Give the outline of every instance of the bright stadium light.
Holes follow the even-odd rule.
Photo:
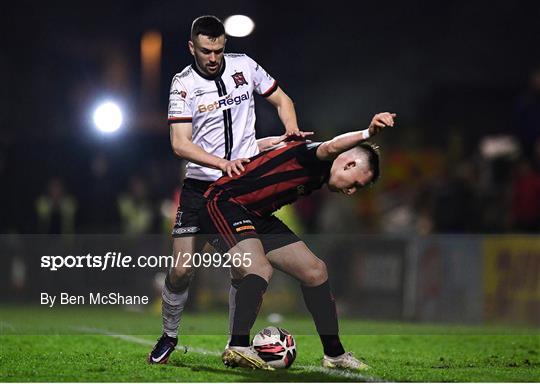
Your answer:
[[[224,23],[226,33],[230,36],[237,37],[243,37],[247,36],[253,32],[255,25],[252,19],[247,16],[243,15],[234,15],[227,18]]]
[[[116,103],[112,102],[105,102],[98,106],[94,112],[93,117],[94,123],[97,129],[105,133],[110,133],[114,132],[118,130],[122,124],[123,120],[122,112],[120,108]]]

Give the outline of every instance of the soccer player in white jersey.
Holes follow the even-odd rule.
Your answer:
[[[306,135],[298,129],[294,106],[291,100],[264,69],[245,54],[224,54],[226,40],[224,27],[220,20],[213,16],[202,16],[194,20],[191,30],[190,51],[195,61],[173,77],[170,93],[168,116],[172,148],[178,156],[188,160],[185,177],[173,231],[173,255],[190,255],[201,250],[203,245],[195,236],[199,231],[199,210],[206,204],[203,195],[209,185],[224,174],[240,174],[244,169],[242,164],[248,162],[248,158],[259,153],[255,133],[254,92],[264,97],[276,108],[287,134]],[[181,259],[167,274],[162,294],[163,333],[148,357],[149,363],[166,363],[177,343],[179,323],[188,295],[189,284],[193,275],[193,268],[184,267]],[[293,236],[285,225],[274,228],[279,234],[282,229],[289,236]]]

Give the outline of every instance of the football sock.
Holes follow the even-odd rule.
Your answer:
[[[267,288],[268,284],[264,278],[254,274],[249,274],[242,279],[237,289],[235,297],[235,308],[233,318],[232,332],[229,344],[229,346],[250,346],[250,331],[256,319],[262,302],[262,298]]]
[[[232,329],[234,317],[236,306],[235,298],[237,290],[242,280],[243,279],[237,279],[231,278],[231,284],[229,292],[229,335],[233,334],[232,333]]]
[[[311,314],[315,324],[323,346],[324,352],[327,356],[334,357],[341,355],[345,352],[338,335],[339,331],[335,302],[331,292],[328,280],[321,285],[314,287],[301,286],[302,291],[305,303],[307,308]]]
[[[167,277],[162,290],[162,316],[164,333],[171,337],[177,338],[180,320],[185,304],[188,298],[188,288],[186,288],[182,291],[178,292],[174,292],[170,286]]]

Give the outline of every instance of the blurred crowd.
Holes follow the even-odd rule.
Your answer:
[[[329,192],[326,188],[279,211],[278,215],[298,233],[379,233],[402,234],[457,233],[526,233],[540,231],[540,141],[536,140],[533,150],[527,155],[518,139],[508,136],[484,137],[475,156],[463,159],[458,148],[450,146],[446,151],[427,149],[421,151],[396,148],[384,151],[380,184],[349,197]],[[166,233],[170,231],[176,211],[182,176],[183,163],[172,158],[160,161],[148,159],[148,164],[136,167],[140,172],[131,174],[115,181],[106,156],[99,154],[91,161],[89,182],[78,188],[68,183],[67,179],[57,176],[47,179],[33,200],[31,212],[33,218],[25,229],[32,233],[123,233],[127,234]],[[9,226],[14,222],[4,222],[3,232],[19,232],[19,228]]]
[[[540,69],[531,72],[529,86],[518,98],[511,127],[505,131],[479,136],[475,143],[468,142],[463,131],[457,128],[440,134],[445,137],[444,144],[410,146],[399,142],[382,144],[381,180],[377,185],[349,198],[323,190],[279,211],[278,215],[298,233],[371,233],[406,234],[453,233],[539,233],[540,226]],[[88,144],[76,139],[61,140],[51,144],[30,141],[13,148],[0,148],[0,171],[3,187],[0,192],[3,203],[0,226],[0,233],[119,233],[134,234],[170,232],[176,211],[182,178],[183,162],[172,154],[167,137],[155,135],[151,137],[127,137],[112,143],[98,140]],[[414,127],[404,126],[399,131],[408,133],[414,131]],[[16,163],[18,167],[7,166]]]

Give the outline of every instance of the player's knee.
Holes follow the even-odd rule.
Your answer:
[[[273,268],[269,262],[267,260],[261,267],[259,270],[259,275],[269,282],[270,281],[273,274]]]
[[[324,283],[328,278],[327,268],[325,262],[319,259],[313,263],[307,270],[304,276],[304,281],[302,281],[303,284],[312,287],[320,285]]]
[[[249,267],[240,268],[237,270],[237,274],[241,275],[242,278],[250,274],[255,274],[263,278],[267,281],[270,281],[273,273],[273,268],[266,258],[258,258],[252,261]]]
[[[171,268],[167,276],[166,281],[167,286],[171,291],[176,292],[181,292],[188,288],[194,274],[193,268]]]
[[[194,269],[192,268],[174,267],[170,269],[169,274],[172,280],[179,280],[183,279],[187,277],[191,277],[194,273]]]

